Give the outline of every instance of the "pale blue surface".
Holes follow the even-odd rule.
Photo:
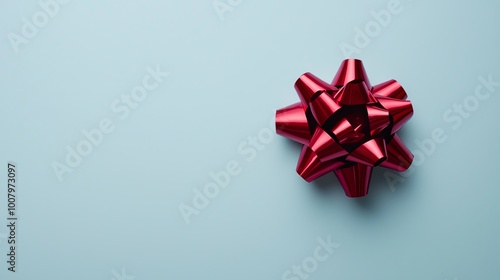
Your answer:
[[[281,279],[288,269],[313,255],[320,237],[341,245],[310,274],[310,279],[380,279],[389,280],[498,279],[500,272],[499,144],[498,110],[500,90],[499,86],[466,118],[448,112],[457,103],[470,102],[481,76],[500,81],[498,2],[416,1],[402,0],[400,12],[355,56],[363,60],[372,85],[393,78],[402,83],[415,107],[415,115],[403,130],[402,137],[415,153],[423,154],[416,141],[431,137],[433,130],[440,127],[447,137],[417,163],[405,180],[390,188],[381,167],[374,173],[369,197],[355,200],[345,197],[333,174],[308,185],[294,172],[300,146],[282,137],[273,136],[260,150],[249,150],[248,138],[267,132],[276,109],[299,101],[292,84],[307,70],[326,80],[331,80],[344,56],[339,46],[342,42],[353,44],[356,27],[364,28],[373,18],[370,12],[385,9],[390,1],[228,1],[235,6],[220,19],[211,1],[70,1],[16,53],[8,38],[10,31],[20,35],[24,17],[30,18],[41,9],[36,0],[20,1],[2,1],[0,32],[0,129],[2,133],[0,165],[14,160],[18,165],[18,273],[9,273],[6,264],[6,170],[0,170],[0,279],[132,280],[171,279]],[[56,161],[64,164],[67,144],[74,149],[83,138],[82,129],[94,129],[107,117],[116,126],[61,183],[50,166]],[[208,173],[221,170],[234,161],[239,165],[227,186],[187,225],[178,209],[181,203],[192,206],[193,190],[213,181]],[[127,116],[112,111],[111,104],[132,91],[155,66],[171,74]]]

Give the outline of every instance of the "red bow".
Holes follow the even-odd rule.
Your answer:
[[[406,99],[408,95],[397,81],[391,80],[372,87],[365,72],[362,61],[355,59],[348,59],[343,61],[331,84],[327,83],[310,73],[303,74],[295,83],[295,88],[301,101],[276,111],[276,130],[278,134],[303,144],[296,170],[301,177],[310,182],[333,170],[348,197],[361,197],[367,195],[373,167],[378,165],[401,172],[408,169],[414,157],[396,133],[413,115],[412,103]]]

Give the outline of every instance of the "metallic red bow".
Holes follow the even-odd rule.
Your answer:
[[[413,155],[400,139],[396,133],[413,115],[412,103],[406,99],[408,95],[397,81],[391,80],[372,87],[365,72],[362,61],[355,59],[348,59],[343,61],[331,84],[325,82],[310,73],[303,74],[295,83],[295,88],[301,101],[276,111],[276,130],[278,134],[303,144],[296,170],[301,177],[310,182],[331,171],[335,173],[348,197],[361,197],[367,195],[373,167],[378,165],[401,172],[409,168],[413,160]]]

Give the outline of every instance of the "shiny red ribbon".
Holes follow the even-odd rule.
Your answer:
[[[365,72],[362,61],[355,59],[348,59],[343,61],[331,84],[327,83],[310,73],[303,74],[295,83],[295,88],[301,101],[276,111],[276,130],[278,134],[303,144],[296,170],[301,177],[310,182],[332,171],[335,173],[348,197],[361,197],[367,195],[373,167],[380,166],[402,172],[409,168],[413,160],[413,155],[400,139],[396,133],[413,116],[413,107],[401,85],[396,80],[390,80],[372,87]]]

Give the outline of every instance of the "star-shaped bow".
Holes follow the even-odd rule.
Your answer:
[[[342,185],[347,197],[361,197],[367,195],[373,166],[381,166],[402,172],[410,167],[414,157],[396,133],[413,116],[413,107],[401,85],[396,80],[390,80],[372,87],[369,81],[361,61],[356,59],[346,59],[342,63],[332,83],[326,83],[309,72],[304,74],[295,82],[295,88],[301,101],[276,111],[276,130],[278,134],[303,144],[296,170],[301,177],[310,182],[328,173],[333,171]]]

